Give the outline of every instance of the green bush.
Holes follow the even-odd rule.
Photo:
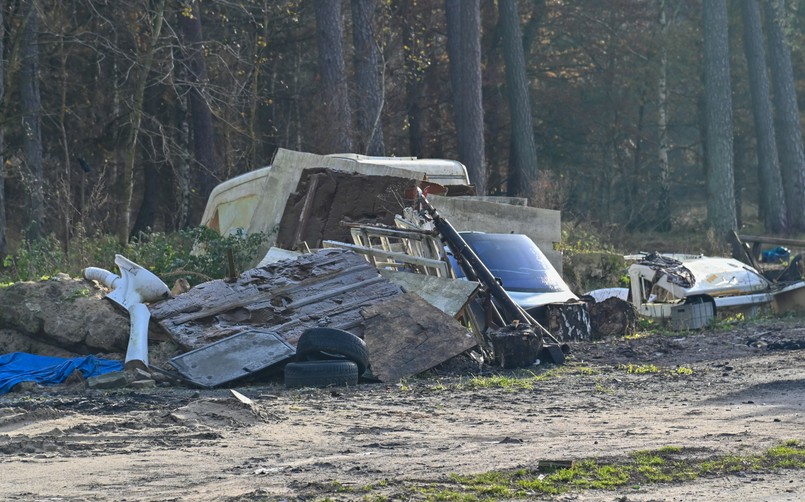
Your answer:
[[[53,236],[29,242],[23,242],[16,254],[5,257],[0,272],[0,283],[40,280],[62,272],[74,277],[80,276],[83,269],[89,266],[99,267],[118,273],[114,260],[115,254],[121,254],[152,271],[167,283],[183,277],[192,285],[226,276],[228,265],[228,253],[231,249],[236,272],[241,272],[251,265],[265,241],[264,234],[222,236],[207,227],[195,227],[168,234],[159,232],[142,233],[131,240],[128,245],[121,249],[114,236],[110,235],[89,238],[79,233],[67,247]]]

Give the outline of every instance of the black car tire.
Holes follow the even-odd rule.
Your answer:
[[[340,360],[346,359],[355,363],[358,368],[359,376],[365,372],[369,364],[368,352],[365,342],[355,335],[346,331],[334,328],[311,328],[304,331],[297,342],[297,360],[302,361],[335,359]]]
[[[317,361],[291,362],[286,365],[284,371],[285,388],[318,387],[358,385],[358,367],[354,362],[347,360],[321,360]]]

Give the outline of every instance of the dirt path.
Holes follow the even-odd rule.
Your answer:
[[[494,388],[477,387],[468,376],[449,374],[409,380],[400,385],[368,384],[349,389],[288,391],[272,384],[237,388],[256,403],[252,408],[235,399],[229,391],[172,388],[106,393],[75,388],[12,394],[0,398],[0,498],[7,500],[317,500],[329,497],[333,500],[425,500],[428,487],[437,487],[451,476],[520,468],[535,468],[542,460],[625,459],[631,452],[673,446],[689,447],[703,456],[752,455],[790,439],[805,441],[805,350],[805,328],[798,328],[798,321],[747,325],[713,333],[613,341],[574,346],[572,362],[561,368],[533,368],[535,374],[544,376],[529,388],[515,388],[510,380]],[[740,472],[683,483],[630,486],[612,491],[587,490],[566,493],[551,500],[804,500],[803,470],[775,472]]]

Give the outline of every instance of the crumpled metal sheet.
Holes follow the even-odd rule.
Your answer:
[[[668,282],[679,285],[684,288],[689,288],[693,286],[696,281],[693,273],[682,264],[682,262],[675,259],[655,252],[647,255],[637,263],[648,266],[652,269],[666,275]]]

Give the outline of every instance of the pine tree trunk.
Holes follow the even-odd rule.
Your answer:
[[[481,195],[486,194],[487,179],[485,153],[481,63],[480,30],[480,0],[446,0],[446,8],[448,31],[448,53],[450,61],[451,83],[453,88],[454,118],[456,126],[458,149],[458,160],[466,165],[471,182],[475,185],[477,193]]]
[[[799,111],[793,74],[790,46],[786,39],[784,27],[785,19],[784,13],[785,5],[784,0],[764,0],[769,51],[769,61],[771,70],[776,121],[775,129],[780,157],[780,165],[785,197],[789,231],[805,231],[805,155],[799,115]]]
[[[314,4],[317,31],[319,68],[321,78],[324,106],[323,122],[327,124],[326,131],[330,133],[322,139],[323,153],[348,153],[353,151],[351,110],[349,100],[343,49],[343,32],[341,20],[341,0],[316,0]]]
[[[5,178],[6,174],[5,167],[5,159],[3,154],[5,149],[5,137],[4,130],[0,127],[0,264],[8,253],[7,228],[6,206],[5,189]],[[5,110],[5,57],[0,57],[0,110]],[[4,9],[0,7],[0,55],[4,55],[4,39],[5,35],[4,22]]]
[[[140,64],[132,99],[130,132],[126,149],[122,175],[120,176],[118,193],[120,198],[121,212],[117,230],[118,245],[125,246],[128,242],[132,216],[132,198],[137,154],[138,138],[142,120],[144,95],[146,86],[163,24],[166,0],[160,0],[151,23],[151,32],[146,46],[140,56]]]
[[[509,163],[512,168],[509,177],[509,195],[533,198],[538,170],[536,147],[529,89],[520,23],[517,0],[499,0],[499,10],[505,65],[506,86],[511,119],[512,149],[510,155],[514,158]]]
[[[24,3],[24,24],[22,38],[20,82],[21,87],[20,91],[23,125],[23,150],[26,164],[30,178],[28,188],[30,200],[30,218],[28,222],[28,238],[34,240],[42,237],[44,212],[43,175],[41,125],[41,104],[39,82],[38,18],[36,1],[30,0]]]
[[[786,230],[786,209],[777,146],[775,142],[775,131],[769,86],[759,7],[757,0],[741,0],[744,29],[744,49],[747,62],[757,147],[758,172],[760,185],[760,212],[763,217],[765,227],[768,232],[778,233]]]
[[[406,111],[408,127],[408,143],[409,153],[413,156],[422,157],[424,153],[424,142],[422,130],[422,110],[420,105],[424,84],[425,72],[419,61],[419,53],[420,47],[415,30],[416,23],[413,18],[411,0],[400,0],[398,3],[400,16],[403,20],[402,25],[402,38],[405,63],[406,95]]]
[[[726,0],[709,0],[703,3],[704,63],[705,91],[707,159],[708,224],[714,232],[717,239],[726,238],[729,232],[735,230],[737,224],[734,193],[732,105],[731,99],[728,36],[728,26]]]
[[[660,0],[659,23],[662,36],[660,51],[660,63],[659,74],[657,84],[658,106],[658,166],[657,231],[671,231],[671,211],[669,178],[670,180],[670,169],[668,153],[669,148],[668,123],[667,69],[668,65],[667,44],[668,21],[666,15],[666,5],[665,0]]]
[[[370,155],[383,156],[385,152],[381,115],[384,104],[383,68],[380,62],[380,52],[374,29],[375,23],[374,19],[376,0],[352,0],[351,5],[353,24],[352,28],[354,49],[356,94],[360,100],[361,105],[356,107],[358,140],[357,145],[358,152]]]
[[[189,85],[189,99],[195,164],[201,188],[198,199],[204,204],[217,182],[218,168],[218,162],[216,158],[213,119],[211,110],[204,93],[204,88],[207,84],[207,72],[203,49],[202,26],[198,1],[194,0],[185,5],[185,9],[179,13],[179,22],[184,40],[185,48],[185,61],[188,69],[187,73]]]

